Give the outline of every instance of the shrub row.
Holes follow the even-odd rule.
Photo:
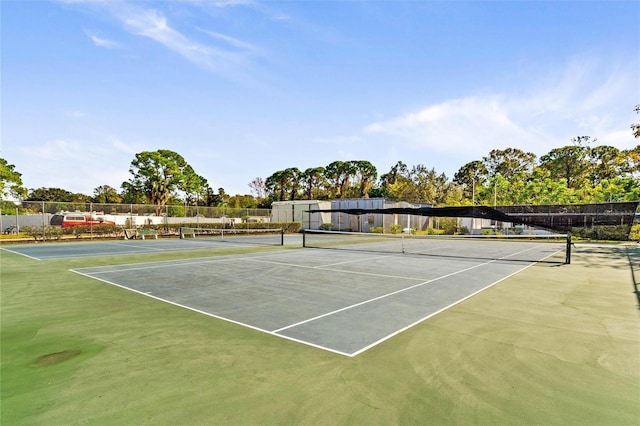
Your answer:
[[[634,225],[632,228],[631,235],[629,235],[629,228],[625,225],[609,225],[605,226],[597,226],[590,228],[572,228],[572,234],[573,236],[584,239],[597,240],[622,241],[627,241],[630,239],[636,241],[640,241],[640,225]]]

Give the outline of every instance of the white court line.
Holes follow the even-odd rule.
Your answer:
[[[324,267],[300,265],[288,263],[250,258],[245,260],[261,263],[266,263],[270,264],[288,266],[293,268],[310,269],[321,269],[326,271],[337,272],[344,274],[362,275],[378,277],[400,279],[416,281],[422,278],[413,277],[390,275],[374,273],[369,273],[365,272],[344,270]]]
[[[105,244],[117,246],[132,247],[138,249],[142,249],[152,251],[167,251],[166,249],[149,247],[145,247],[141,245],[137,245],[133,244],[123,243],[108,242]],[[129,254],[127,253],[116,253],[119,254]]]
[[[498,261],[499,259],[495,259],[426,281],[418,284],[340,309],[272,331],[267,330],[181,304],[174,302],[103,279],[90,274],[71,269],[69,271],[94,279],[179,307],[183,308],[221,320],[245,327],[277,337],[282,338],[312,347],[348,357],[354,357],[371,348],[424,321],[451,307],[456,305],[535,264],[533,261],[528,265],[461,299],[401,329],[396,331],[353,353],[348,353],[281,334],[281,331],[368,303],[378,300],[451,276]],[[266,253],[261,253],[254,256],[236,257],[230,257],[226,256],[213,259],[209,258],[194,259],[196,264],[201,263],[210,263],[220,261],[248,260],[261,261],[258,257],[280,256],[283,252]],[[189,262],[172,263],[163,266],[186,266],[193,263]],[[277,262],[268,262],[277,264],[313,269],[316,267],[308,267]],[[127,270],[145,269],[159,267],[156,265],[142,268],[133,268]],[[326,269],[343,273],[354,273],[347,271]],[[534,248],[528,249],[508,256],[516,255]],[[123,270],[112,270],[107,272],[119,272]],[[80,268],[84,270],[93,268]],[[407,277],[394,277],[407,279]],[[544,258],[552,256],[556,252]]]
[[[474,269],[496,261],[494,260],[483,263],[435,278],[401,289],[354,304],[305,320],[293,324],[273,331],[275,333],[307,323],[341,312],[392,296],[433,282],[473,269]]]
[[[354,357],[383,342],[403,332],[452,307],[463,302],[464,301],[497,284],[513,276],[534,265],[536,263],[532,263],[504,277],[471,294],[459,300],[454,302],[449,305],[418,320],[386,336],[349,355],[350,357]]]
[[[349,261],[339,262],[328,264],[314,266],[313,268],[325,268],[331,266],[336,266],[345,264],[362,262],[377,259],[390,257],[390,255],[378,255],[376,256],[368,257],[360,259],[351,260]]]
[[[123,272],[162,268],[167,267],[177,267],[194,265],[221,262],[244,260],[251,259],[254,257],[267,257],[282,254],[282,252],[275,252],[273,253],[263,253],[249,254],[245,256],[238,257],[237,255],[228,255],[212,257],[206,257],[190,259],[160,261],[154,262],[141,262],[129,264],[79,268],[79,270],[96,269],[104,269],[99,271],[91,272],[91,274],[97,274],[117,272]],[[114,269],[105,269],[106,268],[116,268]]]
[[[17,251],[11,250],[6,248],[0,247],[0,250],[4,250],[8,252],[20,255],[26,257],[30,259],[40,261],[44,259],[31,256],[28,255]]]
[[[317,320],[329,316],[351,309],[401,293],[430,283],[474,269],[492,263],[499,261],[501,259],[495,259],[489,261],[447,274],[420,283],[373,298],[348,306],[296,323],[281,328],[273,331],[275,333]],[[516,255],[530,250],[533,248],[529,248],[510,255]],[[518,272],[536,263],[532,261],[532,263],[521,269]]]
[[[253,330],[265,333],[275,337],[282,338],[319,349],[345,356],[352,356],[350,354],[302,340],[287,336],[277,334],[271,331],[267,330],[248,324],[217,315],[192,307],[158,297],[153,295],[149,292],[144,292],[137,290],[103,279],[71,269],[70,271],[80,275],[106,283],[150,298],[182,308],[201,314],[224,321],[249,328]]]

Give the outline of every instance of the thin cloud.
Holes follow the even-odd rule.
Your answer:
[[[215,59],[228,59],[228,55],[217,49],[192,41],[181,33],[173,29],[168,23],[167,19],[161,12],[154,10],[144,10],[135,8],[135,10],[129,9],[130,13],[118,15],[129,31],[135,34],[149,38],[159,43],[190,61],[200,66],[215,72],[219,69],[219,62]]]
[[[481,155],[486,153],[486,147],[490,146],[494,147],[512,145],[517,141],[531,142],[531,136],[518,125],[511,120],[499,97],[472,97],[448,101],[393,119],[370,124],[364,128],[364,133],[373,134],[393,135],[404,141],[412,148],[418,148],[439,152],[451,152],[451,150],[463,150]]]
[[[628,128],[626,107],[630,112],[634,104],[633,94],[627,93],[629,88],[637,87],[638,83],[630,67],[600,64],[592,61],[574,60],[553,76],[548,76],[546,82],[517,93],[504,93],[472,96],[446,101],[396,117],[371,123],[363,128],[363,133],[371,137],[391,137],[393,141],[413,149],[443,153],[457,152],[475,157],[486,155],[490,150],[514,147],[539,154],[543,154],[556,147],[569,144],[571,138],[577,135],[589,135],[598,139],[598,143],[612,145],[624,150],[635,145]],[[628,99],[628,105],[620,105],[620,99]]]
[[[104,2],[97,5],[103,8],[117,20],[121,23],[126,31],[135,35],[149,38],[201,68],[228,78],[251,80],[248,74],[250,67],[247,51],[233,51],[205,44],[191,38],[171,26],[168,19],[161,10],[147,9],[130,2]],[[225,42],[240,46],[243,42],[227,36]],[[245,42],[244,47],[250,47]],[[105,41],[99,38],[98,42]]]
[[[121,45],[117,42],[96,36],[96,35],[89,33],[87,33],[88,36],[94,44],[98,47],[100,47],[108,49],[116,49],[121,47]]]
[[[124,150],[113,149],[113,145],[108,143],[87,143],[64,139],[56,139],[39,146],[31,146],[23,148],[26,154],[28,152],[29,158],[38,162],[39,166],[31,171],[25,184],[32,189],[31,182],[36,182],[37,187],[46,187],[63,188],[76,192],[87,194],[92,194],[95,187],[105,184],[117,188],[130,177],[126,166],[134,157]],[[73,170],[66,173],[60,173],[59,164],[73,164]],[[101,167],[96,167],[97,163]]]
[[[197,27],[197,30],[210,36],[217,39],[221,40],[234,47],[248,51],[252,51],[254,52],[259,50],[256,47],[249,43],[244,42],[235,38],[222,34],[216,32],[203,29]]]

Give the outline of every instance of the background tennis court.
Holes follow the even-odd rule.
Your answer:
[[[59,243],[6,245],[1,249],[11,251],[38,260],[70,259],[75,258],[142,254],[217,249],[226,249],[244,247],[254,247],[261,244],[254,239],[238,239],[232,242],[220,240],[213,238],[179,239],[169,239],[123,240],[101,241],[63,242]],[[286,235],[285,240],[294,243],[300,240],[298,236]],[[267,246],[272,244],[264,244]]]
[[[263,254],[242,255],[79,269],[75,272],[132,290],[177,305],[282,337],[345,355],[354,356],[446,308],[453,305],[527,267],[533,263],[496,260],[428,257],[314,249],[301,249]],[[549,245],[544,244],[537,249],[540,259],[549,255]],[[535,247],[527,247],[528,252],[535,251]]]

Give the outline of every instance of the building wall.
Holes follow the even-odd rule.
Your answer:
[[[387,233],[393,225],[400,225],[404,228],[426,229],[430,222],[430,218],[416,215],[392,215],[377,213],[358,215],[351,215],[339,212],[325,213],[308,213],[314,210],[339,209],[382,209],[396,207],[430,207],[430,204],[423,204],[391,201],[380,198],[361,198],[357,199],[337,199],[330,201],[305,200],[273,202],[272,207],[272,215],[271,220],[275,222],[283,222],[294,221],[303,223],[303,229],[319,229],[322,224],[331,223],[334,230],[347,230],[359,232],[371,232],[372,228],[383,227]]]
[[[331,213],[309,213],[309,211],[331,209],[331,201],[309,200],[296,200],[294,201],[284,201],[272,203],[271,218],[271,222],[301,222],[303,229],[319,229],[321,224],[331,222]]]

